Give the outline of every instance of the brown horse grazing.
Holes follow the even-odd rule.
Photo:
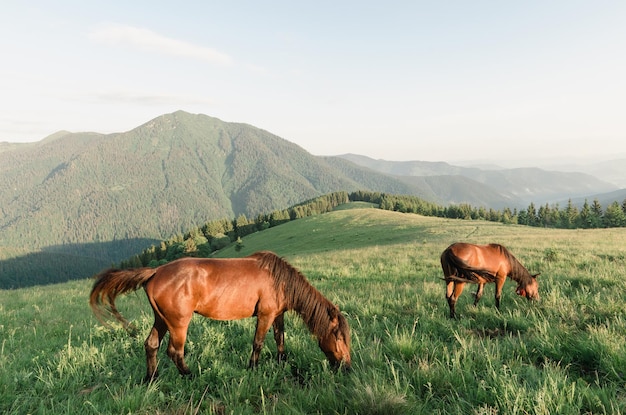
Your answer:
[[[117,318],[127,328],[129,322],[121,316],[115,305],[115,298],[120,294],[136,290],[143,286],[154,312],[155,321],[145,344],[147,367],[147,382],[157,376],[157,362],[156,355],[164,335],[169,331],[170,335],[167,353],[183,376],[191,373],[184,360],[184,347],[188,328],[194,312],[214,320],[232,320],[255,316],[257,320],[249,366],[257,366],[260,351],[269,328],[273,327],[279,362],[285,358],[284,345],[284,312],[291,310],[298,312],[311,332],[317,337],[321,349],[334,367],[350,368],[350,333],[347,321],[338,308],[313,287],[298,270],[272,252],[258,252],[245,258],[221,259],[193,258],[183,258],[156,268],[141,268],[129,270],[108,270],[97,276],[90,295],[90,306],[101,322],[105,310]]]
[[[500,300],[502,289],[507,276],[518,283],[516,293],[530,300],[539,299],[537,278],[538,274],[533,275],[503,246],[498,244],[478,245],[463,243],[454,243],[444,250],[441,256],[441,264],[447,285],[446,296],[449,305],[451,318],[455,318],[455,305],[464,288],[465,283],[477,283],[478,287],[475,297],[474,305],[476,305],[482,296],[484,285],[492,282],[496,283],[495,298],[496,307],[500,309]]]

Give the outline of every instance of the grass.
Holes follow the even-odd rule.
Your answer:
[[[150,385],[140,383],[145,371],[143,344],[153,319],[143,291],[120,298],[119,309],[141,329],[139,337],[130,337],[122,329],[106,330],[92,316],[87,301],[91,280],[0,292],[0,412],[10,414],[197,414],[422,414],[620,414],[626,412],[626,268],[626,229],[586,230],[552,230],[474,221],[447,220],[370,209],[344,210],[299,220],[244,238],[241,250],[226,249],[221,256],[242,256],[264,248],[275,251],[300,269],[325,296],[341,307],[352,328],[352,373],[333,372],[310,334],[295,313],[286,315],[287,364],[276,364],[273,337],[268,335],[257,370],[246,370],[254,328],[254,319],[219,323],[196,316],[190,327],[185,357],[195,377],[182,379],[163,349],[159,352],[160,378]],[[501,312],[494,308],[493,285],[489,285],[478,307],[472,306],[474,286],[465,291],[457,304],[458,320],[449,320],[438,256],[450,243],[461,240],[479,243],[498,242],[507,246],[531,272],[539,272],[541,301],[534,304],[514,295],[514,283],[505,284]]]

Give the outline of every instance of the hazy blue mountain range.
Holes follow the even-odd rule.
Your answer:
[[[37,264],[50,263],[49,281],[63,280],[58,274],[74,277],[86,276],[138,252],[149,245],[214,219],[231,218],[243,214],[249,217],[285,208],[320,195],[336,191],[366,190],[417,196],[437,204],[462,203],[495,208],[524,207],[529,199],[539,202],[613,191],[616,187],[586,174],[550,172],[538,169],[488,170],[458,167],[443,163],[377,161],[360,156],[322,157],[312,155],[298,145],[247,124],[225,122],[209,116],[179,111],[158,117],[129,131],[111,134],[58,132],[36,143],[0,143],[0,260],[0,278],[19,278],[18,272],[41,272]]]
[[[542,204],[548,202],[556,202],[563,199],[584,197],[611,192],[618,190],[618,186],[586,173],[554,171],[537,168],[519,168],[507,169],[490,167],[489,169],[456,166],[443,162],[407,161],[394,161],[378,160],[355,154],[345,154],[340,157],[365,167],[378,171],[403,177],[441,177],[441,186],[445,187],[450,177],[460,176],[485,186],[495,195],[500,195],[502,202],[510,207],[525,207],[531,202]],[[454,188],[453,194],[457,194],[462,188]],[[489,207],[499,208],[501,204],[497,203]],[[493,195],[489,200],[495,200]]]

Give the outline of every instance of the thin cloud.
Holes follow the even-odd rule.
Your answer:
[[[93,30],[89,36],[94,41],[110,45],[124,45],[151,52],[157,52],[166,55],[184,57],[208,62],[213,64],[228,65],[232,63],[231,57],[214,49],[200,46],[161,35],[150,30],[126,25],[114,24],[105,24]]]
[[[268,72],[267,68],[264,67],[259,65],[249,64],[245,66],[250,72],[262,75],[264,75],[268,74]]]
[[[146,106],[179,105],[179,106],[192,105],[211,105],[214,103],[210,99],[187,96],[175,95],[168,95],[148,94],[117,91],[119,92],[95,92],[85,97],[87,101],[97,103],[112,104],[136,104]]]

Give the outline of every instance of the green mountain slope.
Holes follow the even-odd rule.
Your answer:
[[[336,190],[355,190],[363,185],[344,175],[320,158],[314,157],[298,146],[262,130],[243,124],[226,123],[207,116],[176,112],[155,119],[129,132],[107,135],[91,133],[59,133],[33,145],[18,147],[0,153],[0,206],[0,245],[35,248],[57,244],[86,243],[134,238],[163,238],[207,220],[244,214],[250,216],[289,206],[310,198]],[[405,185],[397,190],[409,190]]]

